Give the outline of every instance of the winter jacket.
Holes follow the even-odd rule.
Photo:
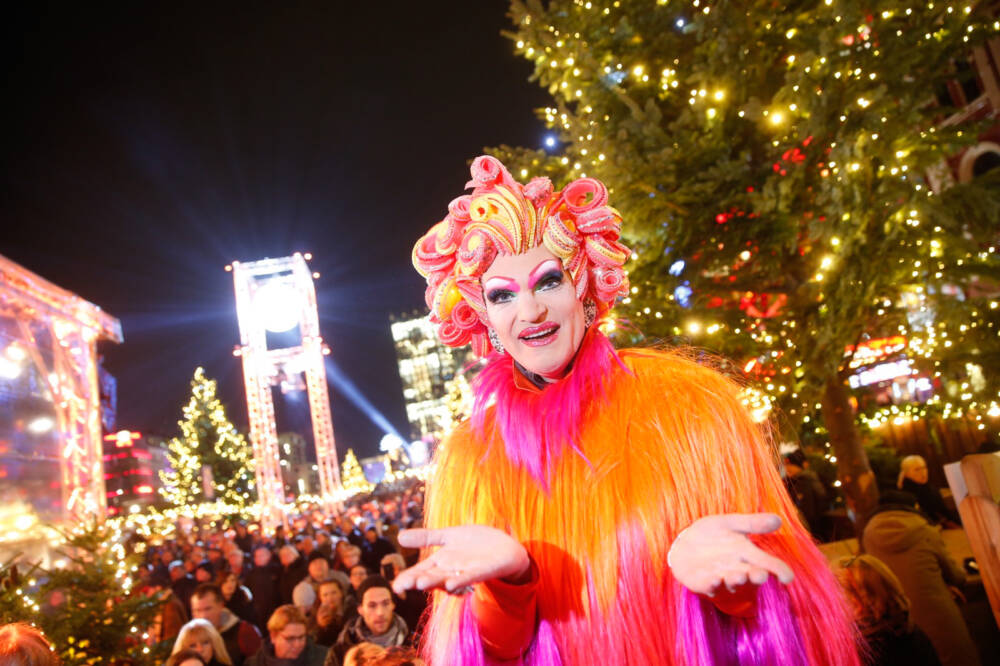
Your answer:
[[[394,614],[392,624],[387,632],[376,637],[372,634],[362,617],[358,616],[346,624],[327,658],[326,666],[336,666],[341,664],[347,652],[356,645],[363,642],[368,642],[384,647],[391,647],[405,644],[409,634],[409,630],[404,620],[399,615]]]
[[[313,642],[311,638],[307,639],[307,645],[296,659],[282,659],[275,656],[275,649],[270,637],[266,637],[259,651],[245,662],[245,666],[323,666],[327,657],[328,649]]]
[[[899,580],[911,604],[910,618],[930,639],[943,666],[978,666],[980,662],[976,649],[960,611],[947,586],[962,586],[965,581],[964,571],[949,557],[939,532],[920,513],[906,507],[891,505],[878,509],[867,523],[862,538],[865,551],[885,562]]]
[[[262,643],[261,635],[256,626],[242,619],[227,609],[222,609],[221,625],[218,629],[234,666],[242,666],[247,658],[258,652]]]

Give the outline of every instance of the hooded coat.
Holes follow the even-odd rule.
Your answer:
[[[910,602],[910,615],[912,620],[930,639],[943,666],[978,666],[980,662],[977,651],[961,613],[947,586],[962,586],[966,580],[962,568],[949,557],[940,534],[919,512],[904,506],[888,505],[875,513],[866,525],[862,538],[865,551],[882,560],[898,578]]]

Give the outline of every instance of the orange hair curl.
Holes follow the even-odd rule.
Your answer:
[[[472,179],[465,186],[474,188],[472,194],[459,197],[450,203],[448,215],[417,242],[412,255],[414,266],[428,281],[425,299],[431,311],[431,321],[438,325],[438,336],[445,344],[456,347],[471,343],[475,354],[485,356],[489,351],[486,316],[480,278],[498,255],[518,255],[542,244],[560,259],[574,284],[579,300],[591,299],[597,306],[599,316],[609,310],[617,298],[628,294],[628,280],[622,268],[631,251],[619,242],[621,215],[607,204],[607,189],[600,181],[590,178],[577,179],[557,193],[548,178],[534,178],[526,186],[518,183],[500,161],[490,156],[480,156],[474,160],[471,169]]]

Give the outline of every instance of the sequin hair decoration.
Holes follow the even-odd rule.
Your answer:
[[[621,215],[607,203],[607,188],[593,177],[574,180],[557,193],[548,178],[534,178],[525,185],[518,183],[498,159],[482,155],[473,161],[470,181],[465,185],[473,191],[450,202],[447,215],[416,243],[412,256],[415,269],[428,280],[424,297],[441,341],[454,348],[470,343],[476,356],[488,355],[491,345],[480,278],[498,254],[507,256],[521,254],[541,244],[559,258],[573,282],[578,300],[594,303],[593,322],[609,310],[618,298],[628,294],[628,282],[623,266],[631,251],[620,242]]]

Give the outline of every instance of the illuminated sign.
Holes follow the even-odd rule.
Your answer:
[[[879,360],[900,352],[907,347],[907,339],[903,336],[894,336],[870,340],[855,346],[846,346],[844,356],[852,358],[848,366],[852,369],[867,365],[871,365]]]
[[[855,389],[900,377],[909,376],[914,373],[909,360],[901,360],[901,361],[882,363],[869,368],[849,377],[850,386]]]
[[[115,442],[116,448],[124,448],[133,446],[133,440],[141,439],[141,433],[127,430],[121,430],[116,433],[109,434],[104,437],[104,441]]]

